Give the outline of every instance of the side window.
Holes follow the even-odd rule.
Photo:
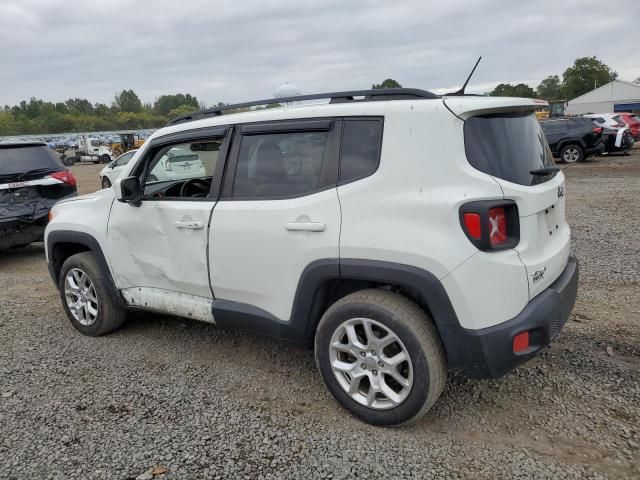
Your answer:
[[[382,134],[382,121],[378,119],[356,119],[352,120],[346,119],[343,124],[339,181],[342,183],[347,182],[368,176],[376,171],[379,163]]]
[[[124,154],[115,161],[113,167],[118,167],[127,165],[129,161],[133,156],[136,152],[129,152]]]
[[[193,196],[201,196],[194,193],[208,193],[207,185],[210,185],[217,163],[222,143],[222,139],[189,142],[171,145],[159,149],[154,155],[148,165],[144,188],[145,196],[161,192],[164,197],[179,197],[180,188],[184,181],[197,178],[204,180],[199,188],[203,192],[193,192]]]
[[[233,185],[232,196],[236,198],[277,198],[301,195],[316,190],[320,187],[321,173],[329,132],[293,132],[289,133],[273,133],[242,136]]]

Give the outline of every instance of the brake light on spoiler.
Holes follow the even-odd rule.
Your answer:
[[[462,228],[469,240],[480,250],[487,251],[503,250],[515,247],[519,242],[519,217],[516,202],[509,200],[488,200],[486,201],[476,201],[463,204],[460,208],[460,220]]]
[[[61,171],[55,172],[47,176],[63,182],[71,186],[76,186],[76,179],[72,172],[68,171]]]

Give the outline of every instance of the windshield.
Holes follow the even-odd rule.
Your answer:
[[[555,172],[542,175],[534,175],[529,172],[556,166],[543,131],[534,113],[516,113],[514,114],[500,114],[472,117],[466,120],[464,125],[465,149],[468,161],[474,168],[498,178],[522,185],[535,185],[549,180],[555,176]]]
[[[64,166],[55,153],[44,145],[0,145],[0,177],[6,177],[34,170],[59,170],[64,169]]]

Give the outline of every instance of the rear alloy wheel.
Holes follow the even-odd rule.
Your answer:
[[[374,409],[388,409],[399,405],[406,399],[413,385],[413,365],[406,347],[394,332],[375,320],[364,318],[356,318],[345,321],[335,331],[330,342],[330,355],[332,371],[341,387],[354,401]]]
[[[104,176],[101,183],[102,185],[102,189],[106,189],[111,187],[112,185],[108,177]]]
[[[561,160],[566,163],[573,163],[580,162],[584,160],[584,152],[582,148],[577,145],[572,144],[566,146],[561,149],[560,156]]]
[[[353,293],[339,300],[326,311],[318,325],[315,340],[315,353],[317,366],[329,391],[344,407],[366,422],[376,425],[392,426],[411,423],[422,417],[434,404],[442,392],[446,379],[446,357],[435,326],[426,312],[409,299],[391,291],[379,289],[368,289]]]

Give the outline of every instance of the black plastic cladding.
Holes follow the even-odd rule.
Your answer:
[[[274,98],[222,106],[208,109],[177,117],[170,120],[166,125],[174,125],[180,123],[208,117],[221,115],[225,111],[251,107],[302,101],[330,99],[330,103],[338,103],[372,101],[399,100],[432,99],[440,98],[440,96],[425,90],[410,88],[393,88],[391,89],[381,89],[350,91],[334,92],[279,98]],[[365,97],[360,100],[354,97]]]

